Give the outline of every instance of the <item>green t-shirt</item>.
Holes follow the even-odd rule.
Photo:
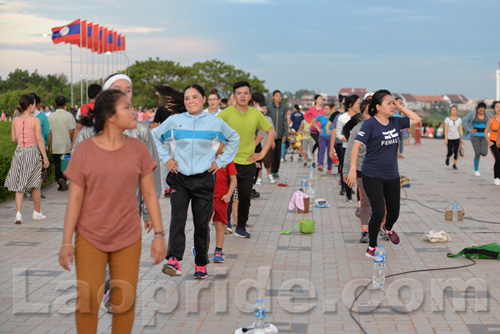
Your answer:
[[[218,116],[222,119],[240,135],[240,141],[238,150],[234,159],[234,163],[242,165],[247,165],[252,164],[248,160],[251,154],[255,153],[255,130],[260,129],[267,132],[271,127],[271,125],[262,113],[255,108],[249,107],[246,113],[242,113],[235,108],[235,106],[230,106],[220,112]]]

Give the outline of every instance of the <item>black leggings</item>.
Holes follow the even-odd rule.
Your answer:
[[[448,147],[447,158],[448,158],[452,156],[452,153],[454,156],[454,160],[456,160],[458,159],[458,155],[460,143],[460,139],[448,139],[447,149]]]
[[[494,143],[491,147],[490,145],[490,149],[495,159],[494,170],[494,178],[500,178],[500,149],[497,147],[495,142],[492,143]]]
[[[313,156],[315,151],[319,146],[319,133],[315,132],[310,132],[310,135],[313,139],[315,143],[312,150],[312,151]]]
[[[372,209],[372,215],[369,221],[369,247],[376,247],[378,235],[380,228],[385,216],[386,217],[385,228],[389,232],[393,227],[399,216],[400,208],[400,178],[389,180],[383,180],[367,176],[362,174],[363,185]]]

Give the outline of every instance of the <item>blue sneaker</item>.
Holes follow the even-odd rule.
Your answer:
[[[224,261],[224,253],[221,251],[215,251],[214,254],[213,262],[216,263],[223,263]]]
[[[250,238],[251,236],[251,234],[247,232],[245,228],[241,228],[237,227],[234,233],[235,233],[236,236],[243,238]]]

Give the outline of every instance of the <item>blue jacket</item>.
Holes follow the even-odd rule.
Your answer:
[[[173,158],[179,165],[178,172],[185,175],[193,175],[202,173],[210,169],[214,160],[219,168],[224,167],[234,159],[239,145],[239,134],[234,130],[221,119],[205,112],[195,116],[185,112],[183,113],[174,115],[168,118],[158,127],[152,131],[160,158],[164,163]],[[221,143],[225,143],[226,147],[223,153],[215,159],[215,154]]]
[[[468,140],[470,140],[471,136],[471,132],[470,131],[474,129],[473,122],[477,109],[476,109],[464,117],[462,121],[465,132],[463,136],[463,139]],[[489,112],[487,111],[485,112],[486,116],[486,120],[489,120],[492,116],[493,115]]]

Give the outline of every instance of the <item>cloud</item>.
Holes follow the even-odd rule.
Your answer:
[[[119,29],[120,32],[127,33],[135,33],[144,34],[163,31],[165,30],[165,28],[161,28],[141,27],[131,27],[129,28]]]

